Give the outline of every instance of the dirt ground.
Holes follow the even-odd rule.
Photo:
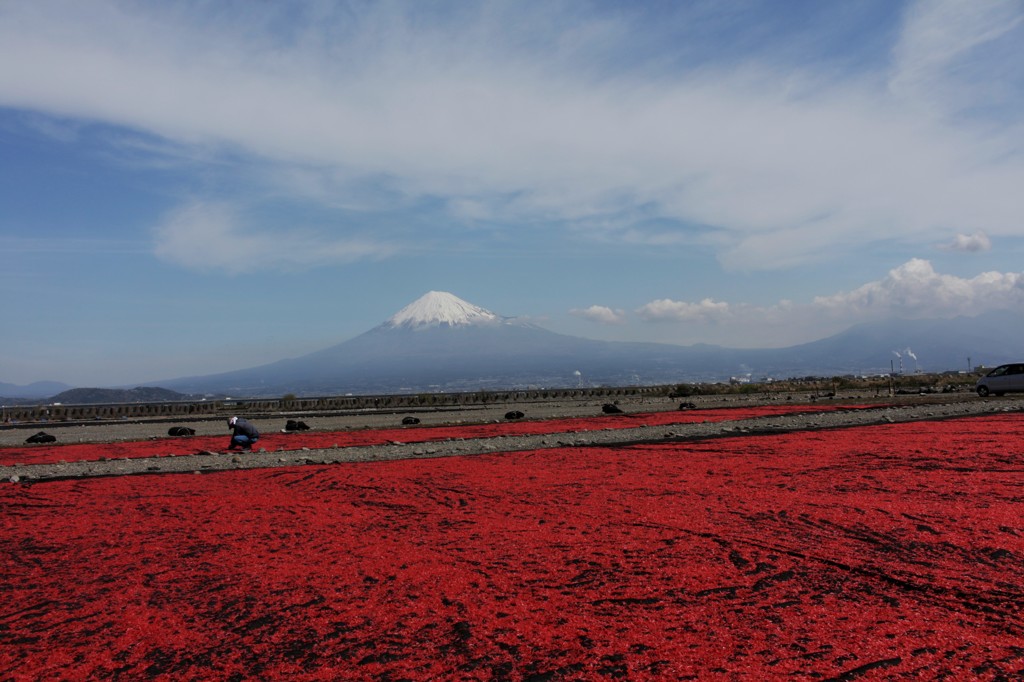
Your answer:
[[[422,408],[400,412],[385,410],[346,411],[328,414],[306,414],[299,412],[283,412],[277,415],[253,417],[244,413],[237,415],[249,418],[263,434],[281,430],[288,419],[303,420],[314,430],[330,431],[389,428],[400,425],[404,416],[415,416],[423,426],[472,424],[504,421],[507,411],[520,410],[530,420],[594,416],[601,415],[602,400],[561,400],[557,401],[515,402],[456,408]],[[698,409],[703,409],[781,404],[879,404],[926,409],[930,406],[968,405],[979,411],[999,411],[1018,408],[1024,399],[1012,397],[982,399],[971,393],[890,396],[872,391],[849,391],[832,397],[820,398],[811,393],[696,396],[678,399],[657,397],[618,398],[613,402],[627,414],[677,410],[681,403],[691,403]],[[197,436],[227,435],[226,416],[171,420],[164,418],[77,423],[68,425],[57,422],[0,426],[0,447],[21,446],[27,437],[41,430],[56,436],[61,443],[111,442],[163,437],[170,426],[184,426],[195,429]]]
[[[684,399],[648,398],[617,401],[625,422],[604,415],[601,401],[522,402],[457,409],[428,408],[403,412],[289,413],[251,418],[263,435],[254,452],[239,455],[226,450],[230,436],[224,418],[171,421],[159,419],[65,425],[39,424],[0,429],[0,481],[25,482],[70,478],[137,474],[197,472],[348,462],[428,458],[562,447],[566,445],[589,446],[636,442],[659,442],[836,428],[851,426],[953,418],[1019,411],[1024,407],[1024,398],[981,398],[967,393],[884,396],[852,393],[826,398],[809,395],[776,395],[702,396]],[[25,438],[42,428],[59,439],[51,445],[24,445]],[[283,434],[287,419],[300,419],[310,426],[309,432]],[[193,438],[168,438],[170,426],[187,426],[196,430]],[[421,423],[407,429],[401,423],[404,416],[415,416]],[[520,410],[526,416],[513,422],[504,417],[509,410]]]

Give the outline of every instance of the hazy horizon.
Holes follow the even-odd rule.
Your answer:
[[[821,350],[813,348],[816,342],[840,341],[842,345],[829,348],[830,363],[847,368],[838,374],[883,372],[887,361],[891,370],[903,373],[960,371],[963,359],[972,365],[971,354],[980,366],[991,366],[1016,359],[1012,348],[1024,322],[1024,315],[1015,311],[991,311],[999,315],[967,317],[958,325],[936,328],[933,320],[924,320],[925,326],[911,326],[908,320],[893,318],[865,326],[859,322],[830,337],[812,340],[803,363],[783,360],[791,366],[780,374],[776,365],[780,358],[763,358],[764,351],[791,349],[795,346],[772,349],[760,346],[711,346],[732,355],[722,358],[720,367],[706,357],[698,368],[678,368],[656,379],[648,375],[646,383],[661,384],[676,381],[709,381],[709,372],[721,380],[741,375],[752,379],[755,374],[769,380],[782,380],[805,375],[828,376],[837,374],[821,368]],[[481,308],[450,293],[432,291],[408,305],[391,317],[353,337],[314,351],[313,356],[332,350],[338,357],[350,355],[349,342],[361,337],[373,338],[375,334],[403,331],[411,341],[424,329],[469,326],[527,328],[543,327],[522,318],[512,318]],[[190,377],[209,376],[232,370],[253,370],[260,366],[234,367],[211,373],[186,373],[112,384],[79,385],[67,384],[71,388],[117,389],[173,386]],[[868,364],[849,365],[852,356],[861,356],[866,349],[862,344],[865,339],[871,347],[872,359]],[[465,386],[459,390],[474,390],[467,386],[494,381],[493,371],[477,380],[459,379]],[[350,378],[340,378],[333,391],[338,393],[353,390]],[[278,378],[282,385],[272,387],[271,394],[296,390],[295,385]],[[943,344],[959,347],[964,356],[951,359]],[[736,365],[735,351],[758,354]],[[639,359],[631,345],[629,355],[622,358],[623,367]],[[518,342],[501,353],[507,364],[512,353],[520,350]],[[273,358],[268,364],[271,368],[277,361],[303,359],[304,355]],[[58,377],[29,382],[33,384],[64,383]],[[982,338],[974,334],[979,323],[987,332]],[[564,380],[564,376],[551,375],[547,381]],[[392,360],[401,362],[404,356],[399,352]],[[918,354],[923,346],[927,349],[923,360]],[[304,385],[302,377],[293,377],[293,381]],[[924,337],[913,329],[927,329]],[[569,337],[585,342],[587,337],[573,336]],[[210,392],[196,388],[185,392]],[[407,350],[414,352],[419,348],[415,344]],[[500,363],[492,369],[501,374]],[[509,379],[511,386],[522,378]],[[510,376],[519,374],[519,370],[510,370]],[[530,351],[535,358],[544,354]],[[597,386],[609,379],[603,376]],[[459,343],[457,334],[451,343]],[[989,342],[979,345],[981,338]]]
[[[41,0],[0,4],[0,284],[5,299],[0,381],[22,385],[46,379],[82,386],[112,386],[250,367],[324,348],[364,333],[428,290],[444,290],[501,315],[527,318],[553,331],[592,339],[772,348],[824,339],[857,323],[890,318],[945,318],[1023,306],[1024,128],[1018,118],[1024,99],[1024,4],[958,0],[837,2],[745,0],[636,5],[602,2],[377,3],[324,0],[307,4],[191,3],[172,5],[144,0]]]

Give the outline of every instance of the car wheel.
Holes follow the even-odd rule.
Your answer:
[[[977,390],[977,394],[981,397],[987,397],[989,394],[989,390],[987,386],[978,386],[976,390]]]

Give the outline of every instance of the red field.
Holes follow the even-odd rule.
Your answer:
[[[782,405],[739,408],[705,409],[694,411],[672,411],[530,421],[516,421],[460,426],[420,426],[385,429],[341,431],[273,432],[263,434],[256,447],[270,451],[378,445],[399,441],[408,443],[441,441],[456,438],[477,438],[629,428],[633,427],[738,420],[777,415],[871,408],[881,405],[835,405],[831,406]],[[98,460],[102,458],[140,458],[223,450],[230,440],[228,430],[221,436],[207,436],[184,438],[166,437],[168,424],[153,424],[154,433],[161,435],[150,440],[109,443],[60,443],[0,448],[0,466]]]
[[[1024,419],[1004,416],[669,444],[559,449],[538,452],[183,475],[141,476],[0,486],[0,680],[153,679],[496,679],[523,680],[601,679],[1020,679],[1024,672]]]

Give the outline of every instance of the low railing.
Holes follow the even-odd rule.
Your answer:
[[[477,406],[492,404],[553,401],[558,400],[614,399],[620,397],[653,396],[667,395],[671,387],[655,386],[651,387],[620,387],[491,391],[350,396],[331,396],[271,399],[265,398],[139,403],[81,404],[2,406],[2,424],[50,422],[73,422],[155,418],[203,418],[243,412],[249,415],[284,413],[323,413],[374,410],[390,411]]]

